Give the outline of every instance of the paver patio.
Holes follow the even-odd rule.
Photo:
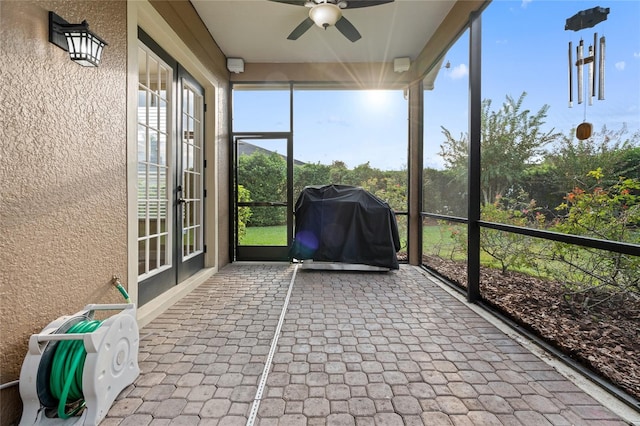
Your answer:
[[[256,425],[623,425],[628,424],[535,355],[443,289],[422,269],[403,264],[398,272],[379,273],[297,270],[277,344],[270,350],[296,266],[279,264],[230,264],[141,330],[139,359],[142,372],[134,384],[125,389],[109,411],[103,425],[245,425],[254,410]],[[266,361],[270,361],[267,378],[262,381]],[[262,397],[254,406],[257,394]]]

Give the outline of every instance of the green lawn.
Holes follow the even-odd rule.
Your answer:
[[[246,227],[246,235],[240,240],[239,244],[247,246],[287,246],[286,236],[287,238],[287,232],[286,225],[282,225],[278,226],[256,227]]]
[[[446,224],[442,225],[427,225],[423,226],[423,253],[453,260],[466,260],[466,252],[462,252],[461,248],[451,236],[453,231],[466,232],[466,225],[458,224]]]

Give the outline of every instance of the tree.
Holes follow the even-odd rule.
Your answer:
[[[407,184],[407,179],[408,175],[406,170],[402,171],[386,171],[384,172],[374,169],[379,172],[378,177],[372,177],[367,180],[362,182],[358,185],[369,192],[373,194],[382,200],[388,203],[391,208],[396,211],[405,211],[408,209]]]
[[[383,172],[378,169],[371,167],[369,162],[366,162],[355,167],[347,173],[343,182],[343,183],[347,185],[358,186],[362,186],[365,182],[374,180],[378,181],[383,179]],[[375,188],[374,190],[369,192],[375,192]]]
[[[571,130],[568,134],[562,135],[542,163],[530,167],[522,181],[523,189],[542,206],[553,207],[561,203],[566,193],[576,186],[584,185],[588,172],[599,167],[607,179],[602,184],[609,186],[615,184],[620,176],[628,178],[640,179],[640,131],[629,134],[625,125],[615,131],[603,126],[600,132],[595,132],[588,140],[579,140],[574,136],[575,130]]]
[[[546,132],[542,130],[549,106],[545,104],[534,114],[522,107],[527,92],[523,92],[517,100],[508,95],[501,108],[495,112],[491,110],[492,100],[482,101],[481,118],[482,123],[481,142],[482,149],[481,158],[481,188],[484,204],[492,203],[496,196],[504,195],[509,188],[520,181],[528,165],[538,161],[544,153],[544,146],[553,141],[560,135],[552,130]],[[445,140],[441,146],[440,154],[444,160],[447,168],[454,171],[459,178],[465,177],[468,165],[468,134],[463,134],[456,140],[448,129],[441,127]]]
[[[312,185],[325,185],[331,183],[330,176],[330,166],[321,164],[319,163],[306,163],[302,165],[294,166],[294,199],[298,196],[304,187]]]
[[[267,154],[256,150],[250,155],[241,155],[238,160],[238,185],[244,186],[250,193],[253,201],[286,201],[286,161],[281,155],[275,152]],[[286,223],[286,208],[258,207],[252,209],[252,214],[248,221],[246,226],[272,226]]]
[[[559,142],[548,156],[548,160],[557,170],[560,179],[564,181],[563,188],[565,192],[579,183],[589,172],[598,168],[602,169],[603,176],[607,176],[609,180],[606,184],[615,184],[619,175],[631,178],[637,177],[640,173],[640,163],[633,161],[638,159],[638,150],[640,150],[640,130],[628,136],[628,130],[624,125],[618,130],[610,130],[604,125],[600,132],[596,132],[587,140],[578,140],[573,135],[574,129],[567,135],[563,135]]]
[[[330,184],[346,184],[345,179],[348,173],[348,169],[345,162],[335,160],[330,166]]]
[[[450,170],[438,170],[431,168],[425,168],[423,171],[423,203],[422,210],[431,213],[441,214],[462,217],[467,217],[467,192],[466,171],[463,179],[458,178],[454,171]]]

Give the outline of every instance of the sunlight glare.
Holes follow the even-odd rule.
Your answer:
[[[383,90],[372,89],[363,91],[364,99],[364,103],[371,108],[378,108],[382,107],[386,105],[390,102],[390,97],[391,91]]]

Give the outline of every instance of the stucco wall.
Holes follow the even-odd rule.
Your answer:
[[[126,1],[0,1],[0,163],[0,228],[1,301],[0,322],[0,383],[18,380],[29,337],[59,316],[73,314],[89,303],[121,303],[122,297],[111,284],[111,275],[119,275],[127,284],[126,116]],[[54,11],[69,22],[88,21],[92,30],[108,42],[100,68],[84,68],[70,61],[66,52],[48,42],[48,10]],[[22,410],[16,386],[0,393],[2,411],[0,417],[3,426],[18,418]]]

